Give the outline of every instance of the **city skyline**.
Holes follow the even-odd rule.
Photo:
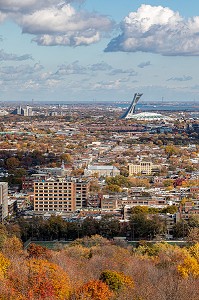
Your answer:
[[[119,0],[113,1],[70,0],[61,2],[54,0],[43,1],[31,0],[0,0],[0,24],[1,28],[0,41],[0,76],[1,96],[0,101],[47,101],[131,101],[134,93],[139,92],[143,93],[143,101],[160,101],[163,96],[165,101],[198,101],[199,86],[197,80],[197,62],[199,54],[199,3],[176,0],[158,1]]]

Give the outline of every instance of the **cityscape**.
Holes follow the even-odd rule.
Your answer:
[[[0,0],[0,86],[1,90],[0,103],[0,300],[199,300],[199,96],[198,73],[199,39],[199,3],[182,0],[145,0],[106,1],[86,0],[17,0]]]
[[[8,252],[20,246],[13,239],[15,234],[19,237],[29,255],[37,259],[46,258],[48,252],[72,247],[73,251],[83,243],[90,245],[84,247],[104,247],[108,242],[118,247],[115,256],[121,247],[133,247],[136,255],[154,255],[152,251],[159,251],[165,255],[166,247],[171,247],[177,251],[188,244],[198,248],[199,228],[199,127],[197,103],[185,105],[185,109],[173,110],[158,110],[158,104],[149,111],[138,108],[139,100],[135,94],[132,101],[125,105],[116,103],[108,104],[85,104],[36,104],[32,106],[24,104],[17,106],[13,102],[1,109],[0,154],[1,199],[0,216],[6,241],[11,240],[14,244]],[[192,298],[197,299],[197,287]],[[128,299],[136,292],[132,289]],[[46,250],[49,246],[55,250]],[[169,246],[170,242],[177,246]]]

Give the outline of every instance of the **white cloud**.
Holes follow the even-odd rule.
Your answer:
[[[22,32],[34,35],[33,41],[35,41],[38,45],[47,46],[61,45],[66,46],[74,46],[89,45],[98,42],[108,32],[112,30],[114,22],[108,17],[95,13],[91,13],[81,10],[77,10],[69,3],[77,1],[82,2],[82,0],[71,0],[62,2],[55,0],[45,0],[40,1],[36,0],[23,0],[18,1],[14,0],[0,0],[0,22],[3,22],[7,18],[12,20],[18,24],[22,28]]]
[[[116,38],[112,39],[105,50],[107,52],[117,51],[132,52],[140,51],[145,52],[158,53],[164,55],[199,55],[199,17],[197,16],[186,20],[181,17],[178,12],[173,11],[167,7],[147,5],[143,4],[136,12],[132,12],[125,18],[121,24],[121,29],[122,33]]]
[[[57,76],[62,76],[76,74],[85,74],[87,70],[87,68],[80,65],[79,62],[80,61],[74,61],[74,62],[68,65],[63,64],[60,66],[59,67],[55,74],[56,76],[59,75]]]
[[[190,76],[183,75],[182,77],[172,77],[166,80],[169,81],[177,81],[181,82],[188,81],[192,80],[193,78]]]
[[[6,20],[7,15],[4,13],[0,11],[0,23],[1,23]]]
[[[139,68],[144,68],[150,66],[151,66],[151,65],[150,61],[145,61],[147,62],[142,62],[139,64],[138,65]]]
[[[0,68],[0,77],[1,77],[3,81],[7,82],[8,81],[12,81],[12,83],[16,82],[20,82],[29,77],[33,77],[35,75],[36,79],[38,76],[38,74],[43,68],[42,64],[36,63],[32,66],[28,65],[10,66],[4,66]]]
[[[50,7],[54,5],[58,5],[61,6],[67,3],[75,2],[75,0],[70,0],[62,1],[62,2],[59,0],[16,0],[0,0],[0,10],[7,13],[11,13],[22,12],[22,13],[27,12],[33,12],[40,9]]]
[[[103,61],[99,63],[91,65],[87,65],[87,66],[80,65],[79,61],[75,61],[70,64],[63,64],[59,66],[58,67],[57,71],[52,75],[56,76],[60,76],[63,77],[63,76],[76,74],[81,75],[90,74],[90,71],[95,72],[96,74],[100,72],[104,72],[104,74],[113,76],[114,75],[122,75],[124,74],[128,76],[128,77],[133,76],[137,76],[137,73],[132,69],[121,69],[115,68]],[[90,76],[93,77],[93,75]]]
[[[113,23],[108,17],[96,14],[97,13],[90,13],[82,11],[78,12],[69,4],[65,5],[55,7],[54,6],[39,10],[36,11],[31,14],[19,14],[14,17],[16,21],[22,29],[23,33],[27,33],[32,34],[37,36],[33,39],[37,44],[46,46],[59,45],[76,46],[85,45],[89,45],[98,42],[105,32],[112,30]]]
[[[118,80],[110,81],[103,81],[95,83],[91,89],[94,90],[111,90],[120,89],[121,87],[121,83],[124,81],[120,79],[116,79]]]
[[[113,69],[113,67],[105,62],[102,61],[102,62],[94,64],[89,66],[89,69],[92,71],[109,71]]]
[[[32,61],[32,56],[28,54],[20,55],[21,56],[11,53],[6,53],[3,49],[1,50],[0,51],[0,61],[20,61],[27,60],[31,59]]]
[[[121,69],[114,69],[110,71],[109,74],[110,75],[117,75],[124,74],[128,74],[128,76],[137,76],[137,73],[132,69],[125,69],[127,70]]]

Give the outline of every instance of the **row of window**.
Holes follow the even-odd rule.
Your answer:
[[[35,208],[36,211],[50,211],[54,210],[59,211],[67,211],[71,212],[73,210],[71,208],[67,209],[62,210],[64,209],[52,209],[46,208],[40,207],[42,208],[38,207],[40,208]]]

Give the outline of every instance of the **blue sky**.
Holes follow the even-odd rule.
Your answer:
[[[147,1],[131,0],[74,0],[61,1],[53,0],[0,0],[0,82],[1,92],[0,101],[14,100],[19,101],[68,101],[130,101],[135,92],[140,92],[144,94],[142,100],[147,101],[157,101],[163,98],[167,101],[199,101],[199,85],[198,81],[199,57],[199,2],[195,0],[190,1],[184,0]]]

